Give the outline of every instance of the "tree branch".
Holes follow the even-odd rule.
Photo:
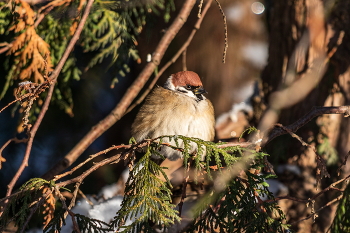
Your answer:
[[[28,162],[33,142],[36,133],[45,115],[49,105],[57,78],[63,67],[69,55],[70,54],[79,38],[86,21],[91,9],[94,0],[89,0],[87,4],[82,18],[75,33],[65,51],[61,59],[50,77],[51,83],[45,102],[35,123],[33,127],[29,133],[29,136],[24,158],[20,166],[15,175],[11,181],[8,186],[8,191],[7,189],[6,197],[10,196],[14,187],[16,183],[23,171],[28,165]],[[0,217],[2,213],[1,211]]]
[[[309,122],[314,118],[324,114],[342,114],[346,117],[350,116],[350,106],[339,106],[337,107],[315,107],[310,111],[298,120],[296,122],[284,127],[287,129],[291,132],[295,132],[300,128]],[[278,127],[274,127],[269,134],[267,139],[263,146],[270,142],[275,138],[282,135],[287,134],[288,132],[282,128]]]
[[[139,97],[137,101],[133,104],[126,110],[125,114],[129,113],[130,111],[142,102],[153,88],[156,83],[161,75],[163,74],[165,70],[167,70],[169,66],[176,62],[180,55],[184,53],[187,49],[191,42],[195,34],[200,28],[201,22],[202,24],[203,19],[209,8],[211,6],[212,0],[208,0],[201,14],[201,17],[199,17],[193,29],[185,42],[182,46],[172,58],[162,67],[153,79],[151,83],[141,96]]]
[[[182,8],[172,24],[161,39],[152,57],[152,61],[148,63],[127,91],[117,106],[113,109],[109,115],[102,120],[89,131],[64,158],[42,177],[46,179],[51,179],[55,175],[62,171],[71,165],[86,149],[94,141],[103,133],[119,120],[123,115],[128,107],[143,87],[156,68],[159,64],[171,42],[180,29],[186,21],[195,3],[195,0],[186,0]]]

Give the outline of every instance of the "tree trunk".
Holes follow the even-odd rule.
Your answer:
[[[312,109],[313,106],[330,106],[349,105],[350,95],[349,57],[350,53],[349,22],[350,1],[345,0],[337,1],[334,5],[320,0],[289,0],[287,1],[273,1],[268,19],[269,31],[269,56],[268,63],[262,74],[263,89],[265,94],[265,101],[269,102],[270,94],[288,84],[288,72],[292,69],[295,74],[295,80],[302,79],[309,73],[314,71],[312,66],[323,51],[329,59],[325,71],[316,87],[301,101],[281,111],[278,122],[284,125],[291,124]],[[350,120],[340,115],[324,115],[302,127],[297,133],[303,140],[316,147],[318,153],[326,162],[331,179],[325,177],[316,190],[316,155],[314,151],[305,147],[298,141],[293,139],[288,135],[274,139],[267,147],[275,167],[285,164],[298,166],[301,174],[296,174],[285,172],[278,174],[280,178],[289,188],[289,195],[297,198],[308,199],[339,178],[336,173],[336,168],[344,158],[350,149]],[[301,221],[293,225],[298,232],[325,232],[332,222],[335,206],[330,206],[321,211],[315,223],[311,220]],[[304,218],[311,213],[311,206],[307,207],[304,203],[297,203],[293,201],[284,201],[280,203],[286,214],[290,224]],[[321,207],[334,198],[334,193],[328,193],[316,199],[315,210]],[[306,51],[300,50],[300,45],[306,36],[308,45]],[[341,176],[347,175],[350,170],[348,165]]]

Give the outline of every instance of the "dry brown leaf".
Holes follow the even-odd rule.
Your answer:
[[[80,0],[79,5],[77,9],[77,13],[78,12],[76,17],[75,18],[73,23],[70,28],[70,35],[73,36],[78,26],[78,22],[80,21],[80,17],[79,13],[80,13],[83,7],[86,3],[86,0]]]
[[[17,32],[23,31],[20,35],[16,37],[14,41],[12,42],[12,46],[7,53],[7,55],[12,55],[18,56],[17,61],[18,62],[17,69],[21,69],[27,67],[21,71],[18,78],[21,80],[29,80],[33,77],[35,83],[43,83],[45,80],[42,74],[43,71],[49,72],[53,70],[52,69],[51,59],[49,56],[50,52],[48,44],[36,33],[34,25],[35,13],[28,3],[22,0],[17,0],[16,3],[19,3],[15,10],[19,15],[19,23],[13,26],[10,30]]]
[[[56,200],[55,195],[54,197],[53,193],[50,193],[47,197],[44,204],[43,205],[44,209],[42,213],[43,213],[44,217],[44,222],[43,220],[44,229],[54,217],[55,206]],[[50,188],[46,187],[43,189],[43,193],[45,193],[49,191],[49,189]]]
[[[2,155],[0,155],[0,170],[2,167],[2,163],[6,162],[6,160],[3,156],[2,158]]]
[[[74,35],[75,32],[77,28],[78,24],[78,22],[76,21],[74,21],[70,28],[70,34],[71,36]]]
[[[86,4],[86,0],[80,0],[78,8],[79,13],[80,12],[85,4]]]
[[[25,15],[23,15],[23,19],[25,20],[26,25],[32,25],[34,24],[35,14],[31,7],[30,6],[26,1],[22,0],[18,0],[15,2],[20,2],[22,7],[23,7],[25,11]]]

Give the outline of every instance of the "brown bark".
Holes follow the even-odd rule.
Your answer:
[[[268,101],[271,93],[284,85],[288,85],[288,72],[291,68],[295,74],[295,80],[302,79],[312,71],[313,62],[324,50],[330,59],[328,66],[318,85],[302,101],[281,111],[278,122],[284,125],[290,124],[304,115],[315,106],[332,106],[349,105],[349,59],[344,59],[349,55],[349,17],[347,13],[350,9],[350,3],[346,1],[337,1],[334,6],[324,5],[324,1],[314,0],[289,0],[287,1],[274,1],[269,20],[269,61],[262,74],[262,79],[265,95],[265,100]],[[318,148],[317,152],[325,159],[332,178],[323,180],[321,187],[338,178],[335,173],[336,160],[342,161],[350,149],[350,142],[349,138],[350,122],[348,118],[336,115],[323,115],[300,129],[297,134],[306,141]],[[274,139],[267,147],[273,158],[272,162],[277,166],[283,164],[290,164],[297,165],[301,170],[301,176],[289,175],[284,177],[280,174],[281,178],[288,187],[290,191],[289,195],[307,198],[317,192],[314,184],[316,179],[316,156],[314,152],[303,146],[296,140],[291,140],[290,135]],[[314,225],[311,220],[298,222],[294,227],[299,232],[325,232],[331,223],[334,214],[335,204],[321,211]],[[302,204],[287,200],[281,203],[283,209],[288,210],[287,215],[290,223],[302,219],[311,210]],[[320,207],[331,200],[331,195],[327,194],[318,199],[315,205]],[[307,35],[309,45],[306,51],[298,50],[305,35]],[[349,166],[345,166],[343,175],[349,174]],[[326,148],[322,152],[321,148]]]

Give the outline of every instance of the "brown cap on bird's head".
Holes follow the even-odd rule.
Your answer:
[[[203,85],[198,74],[192,71],[181,71],[171,75],[172,78],[172,82],[174,86],[184,86],[188,85],[197,87],[199,86],[203,86]]]

